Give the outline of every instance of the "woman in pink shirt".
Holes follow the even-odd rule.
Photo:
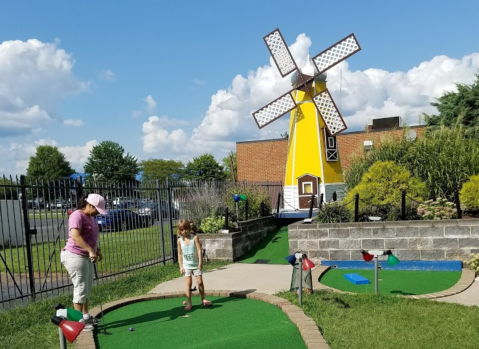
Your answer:
[[[93,325],[97,324],[99,320],[90,315],[88,309],[88,301],[93,287],[94,273],[94,268],[93,263],[102,259],[101,249],[98,247],[99,231],[98,225],[93,216],[100,214],[106,214],[105,201],[101,195],[95,194],[89,194],[88,197],[82,197],[78,203],[77,210],[72,213],[69,218],[69,238],[64,248],[61,253],[61,261],[72,280],[73,286],[73,301],[74,309],[81,311],[84,317],[79,321],[85,324],[84,330],[89,331],[93,330]]]

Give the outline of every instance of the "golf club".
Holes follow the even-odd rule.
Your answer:
[[[100,291],[100,306],[101,316],[102,326],[103,330],[99,332],[105,335],[111,335],[112,333],[106,331],[106,323],[104,317],[102,305],[103,303],[103,297]],[[93,263],[95,275],[97,289],[98,287],[98,280],[99,280],[98,276],[97,267],[95,263]]]

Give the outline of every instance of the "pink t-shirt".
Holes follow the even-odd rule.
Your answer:
[[[69,238],[66,244],[65,249],[75,254],[83,255],[88,257],[90,254],[75,243],[71,236],[71,229],[78,229],[81,231],[81,235],[85,242],[90,246],[96,251],[98,242],[99,234],[99,228],[97,223],[93,217],[85,215],[81,210],[76,210],[70,215],[69,220]]]

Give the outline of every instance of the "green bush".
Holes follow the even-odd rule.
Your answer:
[[[204,233],[213,234],[218,233],[220,229],[224,227],[225,218],[223,217],[210,216],[203,219],[201,223],[200,230],[204,232]]]
[[[477,254],[471,254],[470,258],[466,263],[467,266],[471,269],[475,271],[477,275],[479,272],[479,253],[475,253]]]
[[[340,202],[332,202],[323,204],[317,215],[316,215],[313,222],[320,223],[335,223],[352,222],[353,218],[348,208]]]
[[[357,154],[352,160],[350,168],[345,174],[345,180],[348,190],[355,188],[372,165],[378,161],[392,161],[398,165],[404,166],[412,175],[426,183],[428,198],[437,197],[453,198],[455,191],[459,188],[468,180],[469,176],[479,173],[479,144],[477,133],[473,135],[469,130],[458,123],[455,127],[446,127],[430,128],[425,134],[414,141],[407,140],[407,128],[404,129],[404,137],[398,139],[393,137],[386,137],[377,141],[374,148],[365,155]]]
[[[412,177],[410,172],[403,167],[395,164],[391,161],[382,162],[378,161],[364,174],[360,182],[356,187],[349,191],[345,199],[351,211],[354,209],[354,198],[357,193],[360,198],[359,206],[360,210],[372,210],[374,206],[378,210],[382,210],[387,214],[392,210],[397,213],[402,197],[402,190],[405,190],[408,196],[419,202],[423,201],[427,192],[425,183],[414,177]]]
[[[457,211],[454,203],[448,201],[442,198],[439,198],[435,201],[429,200],[420,205],[419,206],[417,211],[419,216],[423,219],[428,220],[434,220],[451,219],[456,217]]]
[[[263,202],[265,215],[270,215],[272,211],[271,200],[269,193],[264,186],[257,185],[253,183],[238,182],[227,185],[224,193],[223,200],[226,204],[229,210],[232,221],[237,221],[236,210],[236,204],[233,199],[233,195],[238,194],[246,195],[246,199],[248,200],[248,218],[257,217],[261,215],[261,205]],[[244,201],[239,201],[238,206],[239,216],[240,220],[244,220],[246,216],[246,212],[245,211],[246,205]]]
[[[479,210],[479,175],[475,175],[470,177],[468,182],[464,183],[464,184],[460,192],[460,199],[461,205],[464,209],[473,210]]]

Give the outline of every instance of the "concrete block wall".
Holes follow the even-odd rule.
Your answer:
[[[206,254],[209,259],[215,259],[235,261],[250,250],[271,231],[276,228],[276,220],[271,216],[267,216],[238,223],[240,231],[226,234],[222,233],[216,234],[203,234],[199,235],[203,249],[206,249]]]
[[[313,262],[318,263],[322,260],[362,260],[361,249],[369,250],[376,249],[391,249],[400,260],[468,260],[471,253],[479,253],[479,219],[465,219],[461,220],[423,221],[381,222],[328,224],[309,224],[295,223],[288,226],[289,232],[289,254],[299,251],[305,253]]]

